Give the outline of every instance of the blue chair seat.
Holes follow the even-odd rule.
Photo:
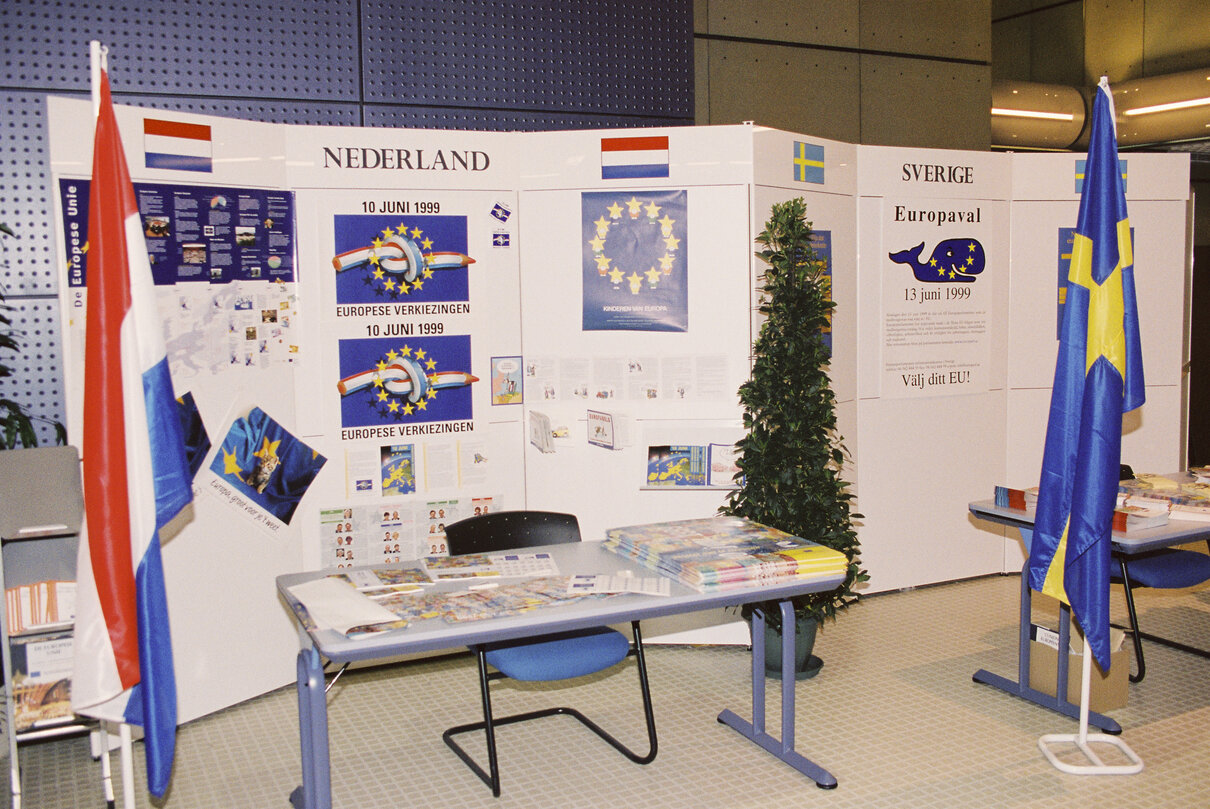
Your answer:
[[[630,642],[621,632],[604,627],[574,633],[569,633],[535,641],[529,640],[513,644],[491,645],[486,652],[486,661],[509,678],[522,681],[553,681],[573,678],[595,673],[613,666],[625,659],[630,649]]]
[[[632,620],[633,649],[626,635],[604,626],[505,642],[471,646],[477,660],[484,720],[448,728],[442,736],[447,745],[492,791],[493,796],[501,795],[495,735],[495,727],[558,715],[571,716],[633,762],[644,765],[654,760],[658,749],[657,738],[639,621]],[[593,674],[621,663],[632,652],[636,659],[649,747],[643,755],[629,748],[578,710],[563,705],[500,717],[492,714],[489,680],[502,677],[533,682],[565,680]],[[493,512],[464,519],[446,526],[446,540],[451,554],[486,553],[581,541],[578,519],[572,514],[529,510]],[[484,769],[455,739],[461,734],[481,731],[485,734],[488,768]]]
[[[1170,549],[1151,555],[1146,555],[1135,558],[1126,557],[1127,569],[1132,585],[1163,589],[1180,589],[1198,585],[1210,578],[1210,555],[1188,550]]]
[[[1146,665],[1133,590],[1139,587],[1149,587],[1159,589],[1181,589],[1195,586],[1210,579],[1210,555],[1184,549],[1166,548],[1155,552],[1133,555],[1113,553],[1115,565],[1111,567],[1110,580],[1123,584],[1130,624],[1128,630],[1131,634],[1137,672],[1129,675],[1130,682],[1139,682],[1145,677]]]

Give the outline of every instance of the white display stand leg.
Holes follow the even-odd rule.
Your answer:
[[[1088,709],[1091,675],[1091,651],[1086,636],[1083,647],[1083,662],[1081,684],[1080,725],[1078,734],[1048,734],[1039,738],[1038,746],[1054,767],[1064,772],[1083,775],[1125,775],[1139,773],[1143,768],[1143,762],[1123,740],[1116,736],[1103,733],[1088,734]],[[1095,742],[1115,746],[1130,763],[1119,765],[1105,764],[1090,745]],[[1073,745],[1084,755],[1088,764],[1073,764],[1060,760],[1055,749],[1059,745]]]
[[[130,725],[123,723],[119,725],[120,747],[121,751],[120,755],[123,785],[123,804],[126,809],[135,809],[134,796],[134,782],[131,729]]]

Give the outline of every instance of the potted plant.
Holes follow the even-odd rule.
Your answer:
[[[767,264],[759,311],[765,319],[755,344],[751,377],[738,389],[746,434],[737,444],[737,487],[720,510],[786,531],[844,553],[849,561],[844,582],[834,590],[794,597],[797,642],[806,648],[797,650],[798,677],[812,676],[822,663],[809,655],[818,626],[858,599],[854,587],[869,578],[859,563],[859,542],[851,520],[862,516],[850,510],[853,496],[841,475],[846,452],[836,428],[835,399],[827,372],[831,351],[824,337],[834,305],[825,263],[817,259],[811,247],[811,225],[805,220],[806,202],[801,198],[773,205],[770,218],[756,240],[764,247],[757,255]],[[757,608],[765,615],[768,638],[766,670],[780,674],[781,614],[776,602],[745,604],[740,613],[748,620]]]
[[[34,421],[43,421],[54,427],[57,444],[66,444],[66,431],[62,424],[28,413],[20,403],[0,394],[0,449],[11,449],[37,446],[38,441]],[[13,327],[12,319],[8,313],[14,310],[7,302],[4,288],[0,284],[0,351],[20,351],[22,347],[19,339],[22,333]],[[14,231],[6,224],[0,222],[0,243],[4,251],[3,267],[7,270],[7,239],[16,237]],[[0,378],[9,378],[13,372],[0,355]]]

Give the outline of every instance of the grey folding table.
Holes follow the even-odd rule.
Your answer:
[[[972,676],[975,682],[991,685],[1013,695],[1073,718],[1078,718],[1080,706],[1067,699],[1068,655],[1059,655],[1055,697],[1029,687],[1031,602],[1031,590],[1024,568],[1022,573],[1019,624],[1019,653],[1018,676],[1017,681],[980,669]],[[1210,523],[1170,520],[1167,525],[1142,530],[1128,534],[1113,533],[1111,540],[1112,551],[1116,554],[1131,555],[1205,539],[1210,535]],[[1019,529],[1027,549],[1031,545],[1035,512],[996,505],[993,499],[969,502],[969,511],[977,518]],[[1090,724],[1112,734],[1121,733],[1121,726],[1112,718],[1091,711],[1087,717]],[[1059,649],[1067,648],[1070,630],[1069,607],[1061,604],[1059,622]]]
[[[390,658],[398,655],[447,649],[652,618],[759,601],[780,601],[783,625],[793,625],[791,596],[833,589],[842,583],[843,574],[816,579],[801,579],[702,594],[673,581],[670,596],[623,594],[534,610],[517,615],[454,623],[435,618],[416,621],[405,628],[353,641],[333,629],[316,629],[305,608],[288,590],[293,586],[334,572],[314,571],[278,576],[277,587],[299,626],[300,650],[297,660],[297,686],[303,784],[290,795],[291,804],[302,809],[331,809],[331,790],[327,708],[325,696],[324,659],[335,664]],[[752,721],[724,709],[716,718],[805,775],[822,788],[836,787],[836,779],[828,772],[794,750],[795,695],[793,666],[784,668],[781,680],[782,711],[780,740],[765,731],[764,618],[757,612],[753,619],[752,682]],[[560,574],[622,574],[652,576],[657,574],[590,541],[542,547],[553,554]],[[783,633],[783,660],[793,660],[794,633]],[[446,582],[432,587],[442,589],[464,589],[467,583]]]

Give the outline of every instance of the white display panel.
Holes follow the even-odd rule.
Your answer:
[[[728,490],[652,477],[652,448],[727,447],[743,434],[737,391],[748,375],[759,267],[754,240],[774,203],[801,196],[830,261],[835,314],[830,368],[860,521],[857,526],[872,592],[1020,568],[1015,543],[972,523],[965,503],[1037,475],[1053,366],[1060,225],[1075,218],[1074,156],[999,154],[855,146],[750,125],[548,133],[500,133],[282,126],[172,113],[172,119],[211,127],[212,171],[204,176],[144,168],[142,129],[145,110],[117,108],[134,180],[181,192],[203,211],[176,220],[221,226],[222,198],[258,214],[235,235],[240,262],[180,261],[181,277],[161,291],[180,391],[190,390],[214,444],[205,462],[209,484],[223,479],[229,426],[257,420],[256,411],[323,460],[284,520],[245,493],[201,490],[191,523],[164,547],[183,721],[290,682],[297,639],[272,587],[279,572],[394,560],[413,552],[440,552],[443,524],[487,506],[576,512],[587,541],[618,525],[712,515]],[[1188,156],[1130,155],[1128,197],[1133,227],[1149,404],[1128,420],[1122,453],[1137,468],[1165,471],[1179,463]],[[959,236],[980,241],[985,270],[965,286],[978,289],[980,332],[966,347],[930,347],[972,372],[966,387],[931,386],[891,396],[886,319],[914,271],[889,255],[924,242],[921,256]],[[87,102],[52,99],[49,117],[58,220],[70,223],[72,202],[58,181],[88,178],[92,119]],[[63,301],[69,428],[78,436],[82,292],[69,283],[75,241],[65,231]],[[413,249],[474,259],[408,278]],[[616,449],[589,444],[589,409],[612,416]],[[220,233],[189,243],[191,255],[226,256]],[[740,637],[734,627],[712,627],[683,637],[729,643]],[[535,447],[529,432],[540,413],[556,433]],[[936,211],[974,215],[976,221],[937,222]],[[291,227],[266,212],[287,201]],[[898,209],[927,212],[923,220],[896,219]],[[426,393],[436,377],[452,384]]]

